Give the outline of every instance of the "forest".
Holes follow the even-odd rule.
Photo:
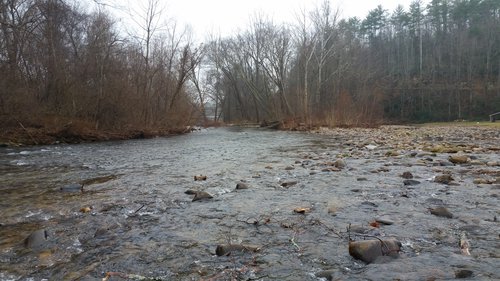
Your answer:
[[[277,23],[264,14],[255,14],[244,30],[230,36],[210,35],[204,43],[196,42],[189,28],[180,26],[173,20],[167,21],[160,0],[149,0],[138,10],[130,11],[129,15],[136,27],[128,31],[121,30],[109,7],[96,1],[91,9],[73,0],[1,0],[0,5],[0,119],[2,128],[21,127],[79,126],[99,130],[171,129],[191,124],[201,124],[283,121],[287,123],[332,126],[370,126],[375,124],[488,119],[488,114],[500,111],[500,0],[433,0],[426,3],[416,0],[408,7],[399,6],[392,12],[379,5],[363,18],[340,18],[341,7],[335,7],[336,2],[325,1],[315,7],[297,11],[292,23]]]

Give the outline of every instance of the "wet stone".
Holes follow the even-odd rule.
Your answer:
[[[473,180],[473,183],[476,184],[480,185],[483,184],[493,184],[495,181],[488,179],[481,178],[477,178]]]
[[[468,156],[464,155],[450,155],[448,159],[451,163],[456,164],[464,164],[468,162],[470,160]]]
[[[341,169],[345,168],[346,166],[346,164],[345,160],[341,159],[336,160],[333,164],[334,166],[335,167]]]
[[[363,261],[369,264],[377,260],[381,261],[379,258],[384,256],[397,258],[399,256],[399,252],[401,247],[401,243],[394,239],[389,239],[377,240],[349,241],[349,254],[356,259]],[[384,259],[383,261],[388,261]]]
[[[407,186],[413,186],[417,185],[421,183],[420,181],[409,179],[407,179],[403,181],[404,185]]]
[[[434,178],[434,182],[444,184],[448,184],[454,180],[452,176],[449,174],[441,174],[443,175],[439,175]]]
[[[195,190],[189,189],[184,192],[184,193],[188,195],[196,195],[197,192],[200,192]]]
[[[203,175],[195,175],[194,178],[195,181],[205,181],[207,180],[207,176]]]
[[[460,270],[455,271],[455,276],[458,280],[459,279],[469,278],[473,276],[473,271],[469,270],[462,269]]]
[[[436,216],[449,218],[453,218],[453,214],[445,207],[439,206],[441,207],[431,208],[429,209],[431,214],[435,215]]]
[[[284,187],[290,187],[295,185],[299,182],[295,181],[289,181],[281,183],[281,186]]]
[[[456,164],[451,163],[453,162],[447,161],[437,161],[439,162],[435,163],[435,166],[439,166],[446,167],[454,166]]]
[[[214,197],[208,193],[204,191],[197,191],[192,201],[198,201],[211,199]]]
[[[406,171],[402,173],[401,177],[405,179],[411,179],[413,178],[413,174],[411,172],[407,171]]]
[[[227,256],[233,254],[239,253],[243,253],[256,252],[260,250],[260,248],[256,246],[249,245],[231,244],[225,244],[221,245],[218,245],[215,252],[217,256]]]
[[[394,222],[391,218],[384,216],[380,217],[379,217],[375,219],[375,221],[381,224],[387,225],[391,225],[395,223]]]
[[[237,183],[236,188],[236,190],[240,190],[249,189],[249,187],[246,183],[242,182],[238,182],[240,183]]]
[[[372,207],[378,207],[378,205],[372,202],[368,201],[364,201],[360,204],[363,206]]]
[[[47,230],[43,229],[41,229],[31,233],[23,242],[25,247],[37,251],[46,248],[48,240],[48,234]]]

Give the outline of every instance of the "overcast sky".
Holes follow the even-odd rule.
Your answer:
[[[243,30],[247,27],[251,17],[258,13],[261,13],[271,18],[277,23],[294,21],[294,15],[299,11],[304,8],[309,11],[319,6],[324,0],[160,0],[165,8],[165,17],[172,18],[182,25],[186,24],[191,26],[195,36],[199,40],[204,40],[206,34],[213,33],[219,33],[223,36],[229,35],[239,30]],[[362,19],[367,15],[368,11],[374,9],[380,4],[391,13],[399,3],[407,9],[413,0],[331,0],[332,8],[339,7],[342,18],[346,18],[356,16]],[[139,2],[147,3],[148,0],[128,0],[129,5],[138,5]],[[118,3],[123,6],[128,1],[118,0],[100,0],[102,1]],[[429,0],[423,0],[424,6]]]
[[[261,12],[270,17],[276,22],[293,21],[295,15],[302,7],[309,11],[320,4],[323,0],[167,0],[167,13],[173,16],[181,23],[185,23],[190,24],[198,37],[202,36],[201,34],[213,31],[216,32],[220,31],[223,35],[232,33],[239,28],[244,29],[248,24],[250,17],[255,14]],[[369,10],[376,8],[379,4],[391,12],[400,4],[408,8],[412,0],[331,0],[333,8],[339,7],[343,18],[355,16],[362,18],[366,16]]]

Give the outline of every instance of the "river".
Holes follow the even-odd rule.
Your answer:
[[[203,130],[185,135],[143,140],[13,148],[0,148],[0,280],[102,280],[108,274],[108,280],[137,280],[141,276],[156,280],[322,280],[315,275],[328,269],[328,280],[452,280],[464,269],[476,280],[500,280],[499,200],[498,162],[498,130],[483,132],[484,137],[465,136],[456,143],[473,142],[474,146],[463,149],[473,161],[459,165],[447,165],[448,153],[428,153],[420,149],[419,141],[429,144],[442,143],[443,136],[423,135],[412,128],[388,129],[390,134],[415,135],[405,146],[395,146],[396,141],[387,140],[387,132],[333,133],[302,133],[232,127]],[[367,265],[351,257],[347,249],[349,238],[359,240],[372,238],[394,237],[402,243],[400,258]],[[216,246],[223,244],[255,245],[256,251],[220,256],[215,255]],[[46,230],[46,236],[35,248],[22,241],[36,230]],[[428,209],[444,205],[455,215],[451,219],[432,215]],[[431,180],[443,172],[452,173],[455,184],[445,185]],[[187,190],[206,191],[213,199],[193,201]],[[461,234],[467,234],[471,255],[462,255],[459,245]],[[402,172],[410,172],[418,181],[418,185],[403,185]],[[374,220],[381,217],[390,221],[390,225],[374,224]],[[492,178],[488,183],[475,184],[476,177]],[[243,181],[249,189],[235,190],[236,184]],[[195,175],[205,175],[207,180],[195,181]],[[83,182],[83,191],[71,188]]]

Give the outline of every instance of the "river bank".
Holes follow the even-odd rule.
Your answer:
[[[4,126],[0,132],[0,146],[15,146],[46,145],[65,143],[70,144],[92,142],[137,139],[145,139],[149,138],[187,133],[191,131],[191,126],[183,126],[172,128],[125,128],[112,130],[110,129],[96,129],[90,124],[83,122],[68,122],[64,124],[49,124],[29,123],[25,124],[16,121],[15,123],[8,126]]]

